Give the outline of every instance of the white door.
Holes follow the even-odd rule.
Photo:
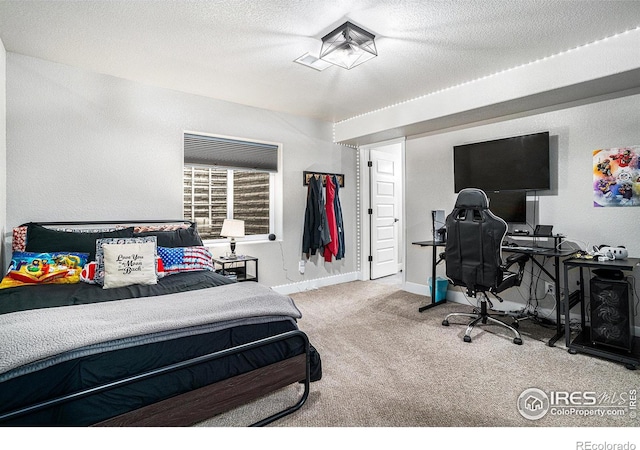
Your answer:
[[[370,173],[371,185],[371,273],[370,278],[375,279],[398,273],[398,241],[399,213],[398,209],[400,194],[401,156],[371,149],[370,153],[371,169]]]

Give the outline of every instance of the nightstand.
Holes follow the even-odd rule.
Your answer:
[[[233,259],[224,257],[214,257],[213,259],[215,270],[222,275],[231,279],[237,280],[238,282],[247,281],[258,281],[258,258],[246,255],[240,255]]]

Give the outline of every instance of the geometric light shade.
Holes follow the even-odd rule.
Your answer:
[[[371,33],[349,22],[348,21],[322,38],[322,46],[320,54],[320,59],[347,69],[350,69],[371,59],[378,55],[374,41],[375,36]]]

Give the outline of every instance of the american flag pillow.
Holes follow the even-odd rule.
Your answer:
[[[157,248],[158,256],[162,259],[165,275],[168,275],[180,272],[214,270],[212,255],[206,247],[202,246],[194,246],[190,247],[178,247],[174,248],[160,247]]]

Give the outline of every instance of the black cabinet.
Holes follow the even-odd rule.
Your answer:
[[[231,279],[239,281],[258,281],[258,258],[245,255],[234,258],[224,258],[226,257],[213,258],[215,270],[222,275]]]
[[[589,281],[589,299],[586,298],[583,269],[603,269],[607,271],[630,272],[640,264],[640,258],[628,258],[623,260],[601,261],[573,258],[564,261],[564,303],[566,344],[569,352],[574,354],[579,352],[623,363],[628,369],[636,369],[640,363],[640,339],[634,335],[633,322],[633,303],[628,282],[624,278],[616,280],[596,276]],[[581,327],[580,331],[572,340],[570,326],[570,310],[575,305],[580,307]],[[568,284],[569,271],[573,269],[579,269],[579,290],[577,294],[577,301],[573,301],[574,295],[570,295]]]

